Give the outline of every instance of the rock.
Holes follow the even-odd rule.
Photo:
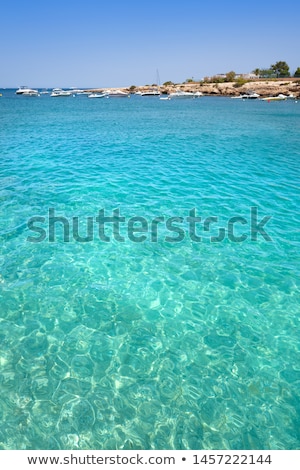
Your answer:
[[[238,87],[238,82],[210,83],[198,82],[177,84],[159,87],[161,94],[168,94],[174,92],[179,89],[183,91],[194,92],[200,92],[206,95],[234,96],[238,96],[247,92],[252,91],[259,94],[261,97],[276,96],[280,94],[288,95],[293,94],[296,98],[300,97],[300,80],[295,78],[290,78],[288,79],[250,80]],[[153,85],[136,86],[133,92],[145,92],[153,88]],[[107,90],[102,88],[90,90],[92,92],[103,92]],[[120,88],[125,91],[129,91],[129,88]]]

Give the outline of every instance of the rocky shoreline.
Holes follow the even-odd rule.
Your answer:
[[[289,95],[293,94],[296,98],[300,96],[300,79],[296,80],[276,80],[250,81],[240,86],[235,82],[221,83],[211,83],[198,85],[196,91],[200,91],[205,95],[236,96],[247,93],[252,92],[259,94],[261,97],[276,96],[280,94]]]
[[[300,98],[300,79],[292,79],[252,80],[240,85],[236,82],[212,83],[207,83],[203,82],[197,83],[193,82],[159,87],[161,94],[168,94],[178,90],[193,92],[200,92],[204,95],[209,96],[225,96],[232,97],[251,92],[254,92],[260,95],[260,97],[276,96],[280,94],[288,95],[292,95],[297,98]],[[126,88],[119,88],[123,91],[134,93],[147,91],[153,89],[153,86],[147,86],[149,85]],[[102,88],[100,89],[91,89],[90,92],[95,92],[106,91],[107,89]]]

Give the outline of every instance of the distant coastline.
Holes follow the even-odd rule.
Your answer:
[[[145,85],[125,87],[88,87],[83,89],[65,88],[74,93],[80,92],[87,93],[98,93],[119,90],[132,94],[140,94],[155,90],[159,91],[161,95],[167,95],[179,90],[194,93],[200,93],[204,96],[236,97],[252,92],[258,94],[260,98],[264,98],[272,96],[277,96],[281,94],[288,96],[292,96],[298,100],[300,97],[300,78],[267,78],[263,79],[259,78],[240,81],[237,80],[220,82],[214,81],[188,81],[181,83],[176,83],[168,82],[162,85]],[[44,87],[37,87],[34,89],[39,90],[43,89],[42,93],[49,93]],[[14,90],[15,88],[0,88],[0,90]]]
[[[276,96],[279,94],[293,95],[298,99],[300,96],[300,78],[289,78],[287,79],[259,79],[247,81],[241,85],[235,81],[234,82],[216,83],[212,82],[208,83],[202,82],[193,82],[177,84],[174,84],[166,86],[163,85],[158,87],[161,93],[166,95],[173,92],[178,89],[183,91],[196,92],[200,92],[204,95],[209,96],[226,96],[232,97],[252,91],[259,94],[261,97]],[[120,87],[119,89],[133,93],[144,92],[153,89],[154,85],[146,85],[144,86]],[[98,92],[116,88],[90,88],[89,92]]]

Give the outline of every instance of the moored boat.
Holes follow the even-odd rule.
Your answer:
[[[130,96],[131,95],[127,92],[123,91],[119,89],[115,89],[117,90],[107,90],[105,93],[108,98],[115,98],[113,97],[122,98],[129,98]]]
[[[140,92],[140,95],[143,96],[160,96],[161,93],[160,92],[158,88],[157,89],[151,88],[153,89],[150,89]]]
[[[195,93],[180,90],[176,90],[178,91],[171,93],[168,95],[168,99],[186,99],[190,98],[194,99],[195,97]]]
[[[38,90],[33,89],[29,88],[26,86],[22,86],[17,89],[15,93],[18,95],[31,96],[39,96],[39,94]]]
[[[88,98],[106,98],[108,97],[107,93],[92,93],[88,95]]]
[[[255,92],[251,91],[249,91],[245,93],[238,96],[234,96],[230,98],[235,99],[243,99],[241,100],[250,99],[257,99],[261,96]]]
[[[282,94],[277,95],[279,96],[273,96],[267,97],[260,99],[263,101],[282,101],[287,100],[287,96]]]
[[[63,90],[59,88],[55,88],[51,91],[53,92],[49,95],[52,97],[68,97],[73,95],[72,91]]]

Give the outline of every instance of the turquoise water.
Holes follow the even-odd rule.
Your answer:
[[[1,244],[0,309],[0,448],[5,449],[300,449],[300,414],[299,213],[300,102],[245,102],[223,98],[204,98],[188,101],[164,101],[154,98],[88,100],[85,96],[55,100],[48,96],[25,98],[4,89],[0,102],[0,234]],[[100,240],[96,218],[102,208],[109,217],[115,208],[126,221],[120,225],[120,235],[114,237],[110,222],[104,227],[110,242]],[[192,208],[201,219],[216,217],[209,227],[197,223],[198,242],[193,239],[187,218]],[[49,208],[70,227],[68,241],[64,241],[63,222],[55,223],[55,241],[50,241]],[[73,217],[77,217],[80,237],[87,236],[87,216],[93,221],[92,236],[84,243],[73,237]],[[267,236],[251,231],[251,211],[257,211],[257,224],[265,217],[271,217],[263,226]],[[139,243],[129,238],[126,225],[131,217],[139,217],[133,237],[145,237]],[[243,217],[234,226],[234,237],[246,235],[240,243],[228,235],[228,221],[234,217]],[[151,223],[157,217],[179,217],[171,223],[182,231],[172,231],[163,222]],[[223,240],[214,241],[221,228],[225,229]],[[42,218],[34,221],[34,231],[27,222],[34,217]]]

